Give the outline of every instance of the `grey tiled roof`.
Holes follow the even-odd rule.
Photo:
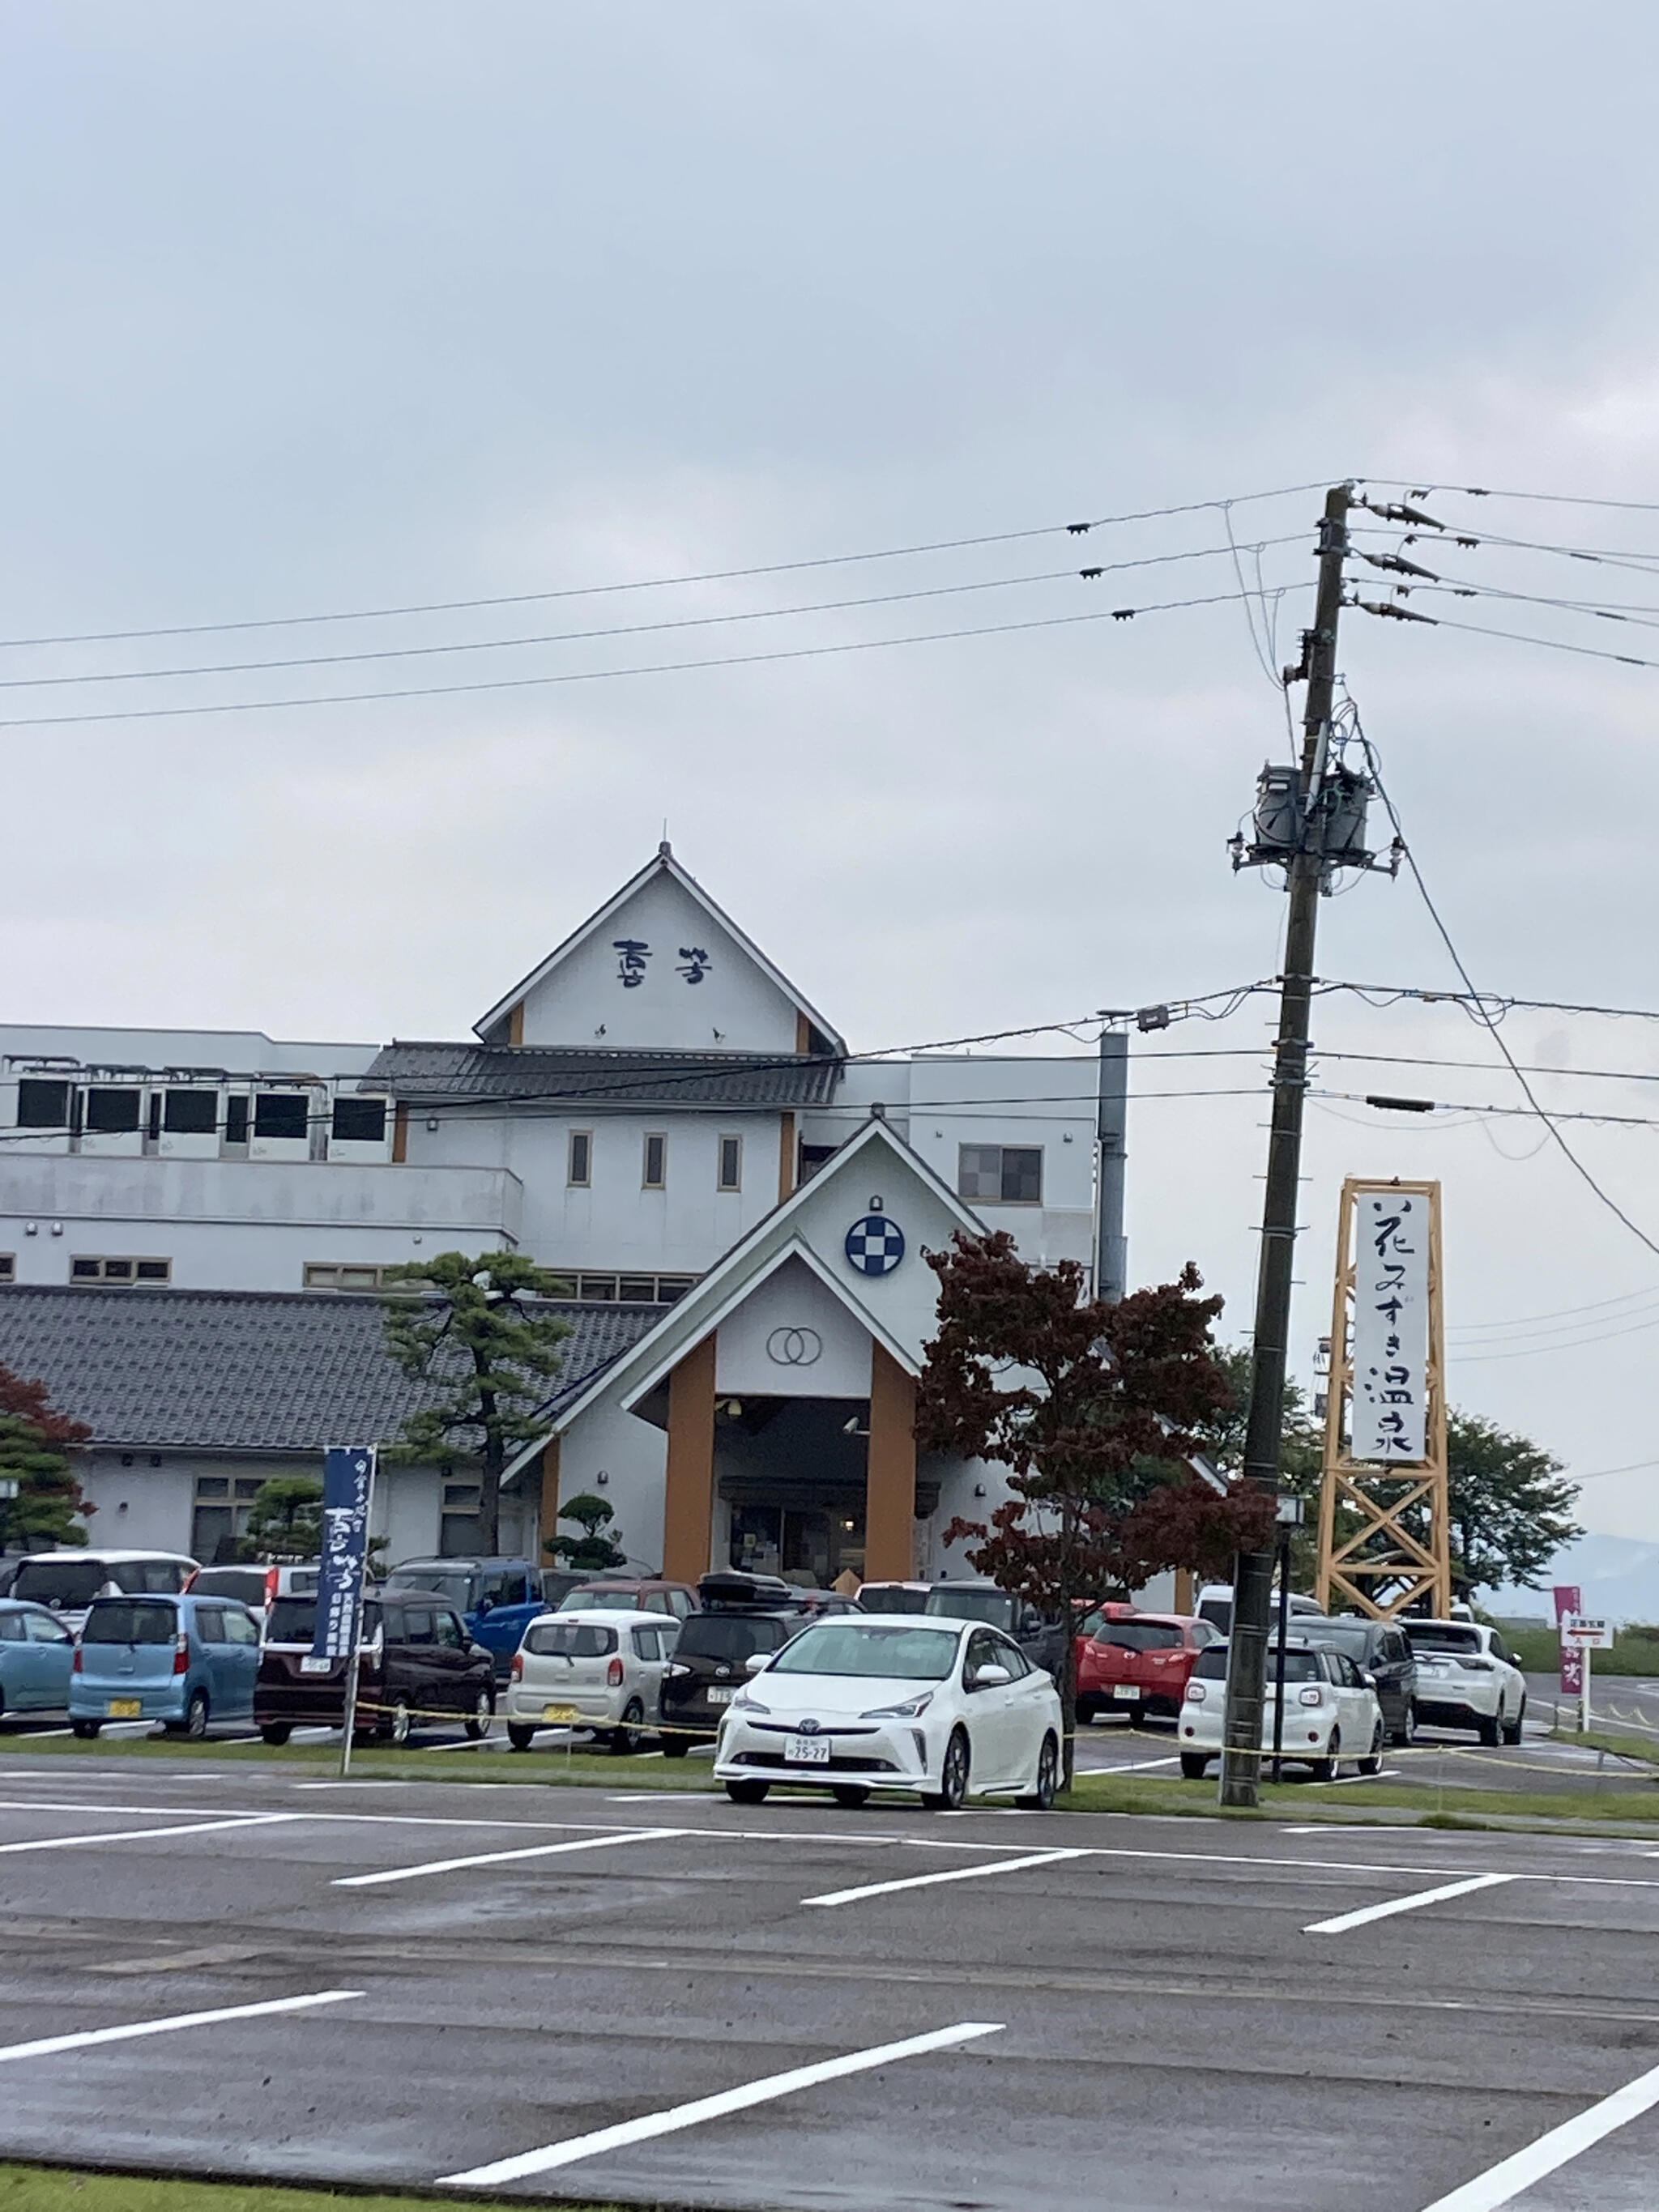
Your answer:
[[[0,1288],[0,1362],[24,1377],[45,1382],[52,1407],[91,1425],[95,1444],[242,1451],[317,1451],[333,1443],[389,1439],[429,1395],[395,1364],[386,1350],[381,1305],[372,1297],[324,1292],[283,1293],[22,1285]],[[572,1324],[548,1412],[648,1331],[666,1310],[658,1305],[560,1304],[556,1310]]]
[[[833,1098],[842,1069],[838,1060],[793,1055],[597,1050],[433,1042],[395,1042],[381,1050],[362,1080],[365,1088],[388,1087],[394,1095],[412,1098],[521,1099],[543,1103],[560,1099],[584,1106],[720,1107],[785,1108],[826,1104]]]

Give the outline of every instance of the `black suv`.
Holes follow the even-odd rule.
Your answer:
[[[1408,1747],[1414,1739],[1416,1722],[1417,1670],[1412,1648],[1404,1631],[1397,1623],[1360,1616],[1321,1617],[1297,1613],[1291,1621],[1297,1641],[1336,1648],[1353,1661],[1362,1672],[1372,1676],[1390,1744]]]
[[[469,1638],[462,1620],[441,1595],[412,1590],[375,1591],[364,1596],[356,1735],[403,1745],[415,1725],[461,1720],[469,1737],[486,1737],[495,1713],[495,1682],[492,1654]],[[253,1718],[267,1744],[285,1744],[296,1725],[343,1726],[347,1668],[344,1660],[314,1668],[308,1663],[315,1624],[315,1597],[279,1597],[271,1608],[253,1693]]]
[[[859,1608],[867,1612],[920,1613],[936,1617],[971,1619],[994,1626],[1016,1641],[1032,1664],[1058,1679],[1066,1649],[1059,1620],[1048,1620],[1033,1605],[1021,1601],[988,1582],[866,1582],[859,1591]]]
[[[799,1589],[779,1577],[732,1570],[706,1574],[698,1583],[699,1610],[684,1621],[662,1678],[658,1705],[664,1753],[670,1758],[685,1757],[692,1743],[713,1741],[724,1711],[747,1680],[746,1661],[756,1653],[774,1653],[810,1621],[828,1613],[856,1611],[851,1601],[825,1591]]]

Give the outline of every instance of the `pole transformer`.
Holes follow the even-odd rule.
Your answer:
[[[1286,862],[1289,899],[1255,1306],[1250,1393],[1242,1480],[1276,1500],[1279,1485],[1282,1427],[1318,902],[1328,872],[1325,831],[1328,759],[1352,483],[1328,491],[1321,527],[1317,592],[1313,629],[1304,636],[1303,665],[1285,680],[1305,675],[1308,686],[1296,794],[1298,832]],[[1266,1674],[1275,1549],[1273,1539],[1236,1560],[1219,1801],[1223,1808],[1249,1808],[1258,1804]]]

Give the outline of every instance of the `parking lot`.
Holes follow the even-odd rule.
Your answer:
[[[744,1810],[707,1796],[613,1789],[550,1792],[530,1784],[331,1784],[294,1773],[11,1758],[0,1778],[8,2025],[0,2153],[201,2171],[733,2206],[1026,2207],[1038,2190],[1125,2212],[1205,2205],[1287,2212],[1559,2212],[1651,2206],[1659,2134],[1659,2022],[1651,1945],[1659,1930],[1659,1847],[1640,1842],[974,1811],[933,1817],[899,1805],[848,1813],[805,1797]]]

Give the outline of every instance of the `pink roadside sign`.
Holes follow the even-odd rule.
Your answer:
[[[1585,1658],[1582,1649],[1562,1643],[1560,1649],[1559,1686],[1563,1697],[1578,1697],[1583,1693]],[[1557,1585],[1553,1590],[1556,1622],[1559,1630],[1565,1619],[1582,1611],[1582,1590],[1579,1585]]]

